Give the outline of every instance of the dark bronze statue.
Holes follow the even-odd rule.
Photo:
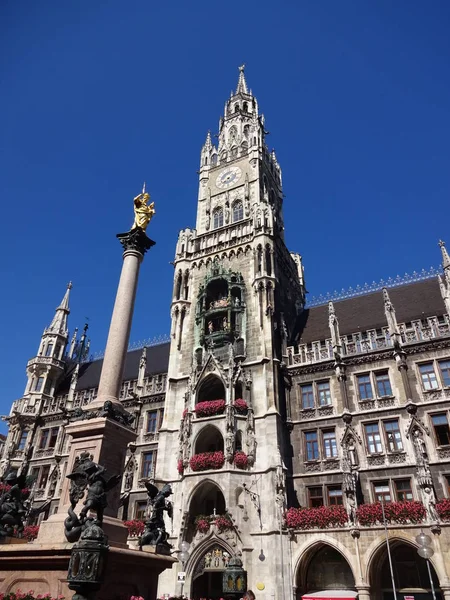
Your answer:
[[[151,545],[156,546],[156,552],[162,554],[170,554],[171,545],[168,542],[168,534],[166,531],[164,520],[164,510],[168,513],[169,517],[173,518],[173,504],[166,499],[172,494],[172,490],[170,484],[165,484],[159,492],[157,487],[148,482],[145,484],[151,506],[151,516],[145,523],[145,529],[139,541],[139,546],[141,550],[144,545]]]
[[[0,496],[0,536],[12,536],[15,529],[18,536],[20,537],[23,531],[27,511],[24,504],[29,492],[25,487],[26,478],[25,475],[17,476],[17,472],[11,472],[2,480],[3,486],[3,491]]]
[[[71,505],[68,510],[69,515],[65,521],[65,531],[66,539],[70,542],[74,542],[78,541],[83,531],[89,527],[95,525],[101,527],[103,522],[103,514],[107,504],[107,492],[118,484],[121,479],[121,475],[116,475],[109,477],[106,476],[106,468],[92,461],[92,456],[87,452],[83,452],[75,461],[73,471],[67,476],[71,482],[69,496]],[[76,505],[83,496],[86,490],[87,487],[87,493],[83,508],[78,517],[74,511]],[[96,512],[96,518],[88,517],[88,512],[91,510]]]

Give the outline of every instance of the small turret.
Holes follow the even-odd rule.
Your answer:
[[[439,245],[441,249],[442,256],[442,260],[443,274],[438,276],[441,294],[444,301],[447,313],[450,315],[450,257],[443,241],[439,240]]]

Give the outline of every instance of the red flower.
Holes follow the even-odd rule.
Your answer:
[[[443,499],[436,503],[436,509],[439,516],[442,521],[450,521],[450,499]]]
[[[315,508],[290,508],[285,515],[285,521],[288,528],[301,529],[323,529],[329,527],[340,527],[345,526],[348,520],[348,516],[344,507],[340,505],[334,505],[330,506],[323,506]]]
[[[200,532],[205,534],[209,531],[210,527],[210,523],[207,517],[203,515],[198,515],[195,520],[195,524],[196,530]]]
[[[243,415],[247,414],[248,410],[248,406],[245,400],[241,399],[236,399],[234,403],[234,406],[237,413]]]
[[[127,527],[128,531],[130,537],[139,537],[143,532],[145,528],[145,525],[143,521],[139,520],[131,520],[127,521],[124,521],[124,525]]]
[[[426,518],[426,510],[422,503],[417,501],[405,501],[399,502],[386,503],[384,506],[385,519],[387,523],[407,524],[408,523],[420,523]],[[363,526],[370,526],[378,523],[383,524],[383,512],[381,502],[371,504],[364,504],[358,507],[356,514],[359,524]]]
[[[37,537],[39,530],[39,525],[36,525],[32,526],[26,526],[23,531],[23,534],[22,534],[24,538],[31,542],[32,541],[37,538]]]
[[[226,530],[230,530],[234,528],[233,524],[231,520],[228,516],[224,516],[220,515],[221,516],[217,516],[215,520],[215,524],[219,531],[219,533],[221,533]]]
[[[199,418],[212,416],[224,413],[225,407],[225,400],[221,399],[219,400],[205,401],[196,404],[195,408],[196,416]]]
[[[246,469],[248,465],[248,457],[244,452],[240,451],[236,451],[234,455],[234,463],[238,468],[242,469]]]
[[[219,469],[223,467],[224,461],[224,453],[221,451],[217,451],[215,452],[206,452],[194,455],[190,460],[190,466],[193,471],[198,471],[210,469]]]

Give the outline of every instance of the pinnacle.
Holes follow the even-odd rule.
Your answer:
[[[450,257],[447,250],[445,246],[445,242],[441,240],[440,239],[439,244],[442,254],[442,265],[444,269],[450,269]]]
[[[248,94],[248,90],[244,72],[245,67],[245,63],[239,67],[239,77],[237,86],[236,90],[236,94],[241,93],[243,93]]]

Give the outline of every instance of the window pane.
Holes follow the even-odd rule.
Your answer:
[[[41,376],[36,380],[35,389],[36,392],[41,392],[43,385],[44,379],[45,378]]]
[[[328,501],[329,505],[343,505],[342,490],[340,486],[339,486],[329,486],[328,489]]]
[[[396,480],[394,481],[396,493],[397,501],[408,501],[413,500],[413,496],[411,487],[411,483],[409,479],[403,480]]]
[[[50,440],[48,446],[50,448],[54,448],[56,445],[59,429],[60,428],[53,428],[51,429]]]
[[[25,447],[28,434],[28,433],[29,432],[26,431],[22,432],[19,442],[18,447],[19,450],[23,450]]]
[[[357,376],[358,387],[359,395],[360,400],[371,399],[373,398],[372,385],[371,387],[370,377],[367,373],[366,375],[361,375]]]
[[[377,389],[378,397],[392,396],[392,391],[389,376],[387,371],[385,372],[375,374]]]
[[[50,468],[49,464],[42,467],[42,469],[41,474],[38,486],[40,489],[45,488],[46,485],[48,480],[49,472]]]
[[[148,452],[143,454],[142,471],[141,476],[145,478],[148,478],[152,477],[153,471],[153,457],[154,453],[152,452]]]
[[[233,211],[233,222],[235,222],[243,219],[243,206],[242,202],[237,202],[234,204]]]
[[[389,485],[387,481],[381,481],[383,482],[378,482],[373,485],[375,500],[379,502],[391,502],[391,497]]]
[[[450,386],[450,360],[446,360],[444,361],[440,361],[439,364],[440,369],[443,382],[444,386]]]
[[[309,496],[309,506],[312,507],[318,507],[323,506],[323,500],[322,487],[315,487],[313,488],[308,488]]]
[[[324,457],[328,458],[332,458],[337,456],[337,446],[335,432],[334,430],[324,430],[323,433]]]
[[[47,357],[51,356],[53,349],[53,344],[48,344],[46,349],[45,356]]]
[[[319,457],[319,452],[318,443],[317,432],[305,432],[306,458],[308,460],[317,460]]]
[[[49,436],[49,429],[45,429],[41,431],[41,435],[39,447],[41,449],[45,449],[47,445],[47,443]]]
[[[312,408],[314,407],[314,402],[313,387],[312,383],[307,385],[302,385],[301,387],[302,407],[303,409]]]
[[[392,420],[388,421],[384,421],[384,425],[389,452],[402,451],[403,449],[403,445],[401,435],[399,428],[398,420]]]
[[[154,433],[156,432],[157,422],[157,411],[152,411],[147,413],[148,417],[147,418],[147,433]]]
[[[367,447],[369,454],[381,453],[382,449],[381,438],[377,422],[372,424],[367,424],[364,426],[366,435]]]
[[[440,446],[450,445],[450,432],[446,414],[436,414],[432,416],[432,421],[434,428],[437,441]]]
[[[330,385],[328,381],[324,382],[321,382],[317,384],[317,388],[319,400],[319,405],[321,406],[325,406],[331,404],[331,396]]]
[[[147,502],[145,501],[137,501],[135,505],[135,519],[138,520],[145,520],[146,516],[146,512]]]
[[[221,209],[219,209],[215,211],[214,216],[214,228],[222,227],[223,225],[223,210]]]
[[[422,383],[424,390],[430,390],[438,388],[438,384],[436,376],[434,369],[433,363],[428,363],[419,365],[419,369],[422,379]]]

